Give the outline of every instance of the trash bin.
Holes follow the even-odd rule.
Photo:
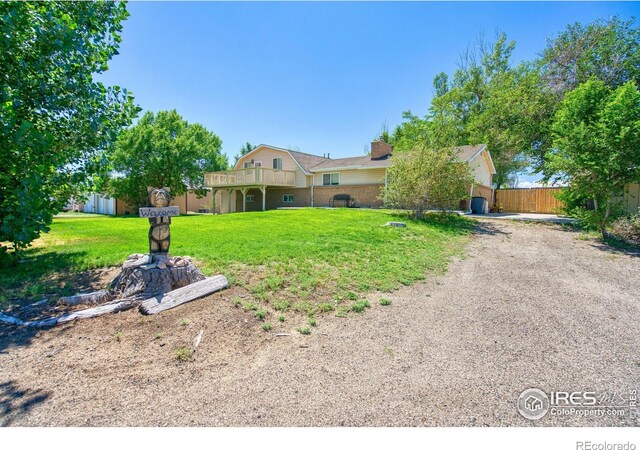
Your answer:
[[[473,214],[485,214],[487,206],[487,200],[483,197],[472,197],[471,202],[471,210]]]

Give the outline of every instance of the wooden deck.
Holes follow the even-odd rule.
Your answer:
[[[217,172],[205,173],[205,186],[213,188],[221,188],[244,187],[252,186],[256,187],[261,186],[295,186],[295,171],[278,169],[274,169],[259,167],[251,168],[233,170]]]

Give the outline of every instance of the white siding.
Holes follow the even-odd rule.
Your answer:
[[[376,184],[380,184],[384,183],[385,173],[386,169],[382,168],[371,168],[373,169],[346,170],[331,172],[318,173],[314,175],[314,184],[318,186],[323,186],[323,175],[326,173],[340,173],[340,178],[339,185],[355,185]]]
[[[471,169],[474,176],[474,181],[479,184],[487,186],[492,186],[492,179],[491,170],[488,162],[483,151],[483,154],[477,156],[474,160],[470,162]]]
[[[255,151],[250,154],[246,155],[239,159],[238,163],[236,164],[235,169],[243,168],[244,161],[254,160],[254,162],[260,161],[262,163],[262,167],[271,169],[273,166],[273,158],[282,158],[282,169],[285,170],[296,171],[295,178],[295,187],[307,187],[307,181],[306,176],[300,167],[287,151],[265,147],[259,147]]]
[[[295,187],[302,188],[306,187],[308,186],[307,181],[308,176],[304,174],[304,173],[298,166],[296,171],[295,178]]]
[[[111,215],[115,215],[115,199],[98,194],[91,194],[84,205],[84,212],[90,213]]]

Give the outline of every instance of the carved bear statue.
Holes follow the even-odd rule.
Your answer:
[[[149,236],[150,254],[161,254],[165,255],[169,253],[170,239],[170,229],[171,217],[159,217],[149,218],[150,225]],[[168,206],[171,201],[169,192],[169,188],[152,188],[148,188],[150,206],[160,208]]]

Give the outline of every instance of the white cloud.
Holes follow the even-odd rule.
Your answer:
[[[517,188],[524,188],[545,187],[563,187],[567,185],[564,183],[558,182],[553,184],[547,185],[544,184],[540,181],[519,181],[517,185]]]
[[[518,188],[528,188],[539,187],[543,187],[542,183],[538,181],[532,181],[534,182],[528,181],[519,181],[517,185]]]

